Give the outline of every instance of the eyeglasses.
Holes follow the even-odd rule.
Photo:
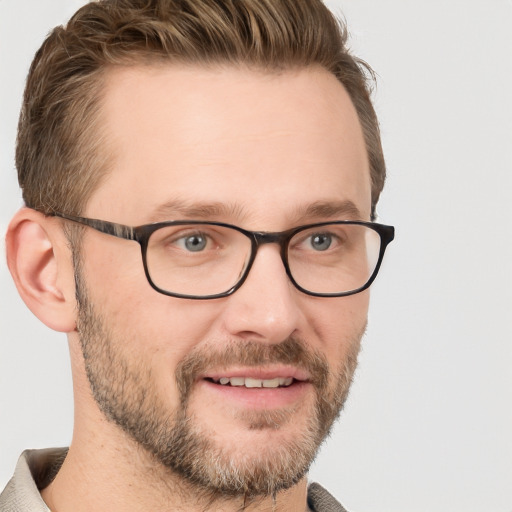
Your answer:
[[[213,299],[228,296],[240,288],[246,279],[260,246],[270,243],[278,244],[285,269],[293,285],[303,293],[319,297],[340,297],[358,293],[368,288],[377,276],[387,245],[394,239],[394,227],[380,224],[360,221],[347,221],[325,222],[301,226],[282,232],[256,232],[220,222],[186,221],[161,222],[134,227],[55,212],[52,215],[90,227],[100,232],[120,238],[138,242],[141,247],[144,270],[149,283],[156,291],[169,296],[190,299]]]

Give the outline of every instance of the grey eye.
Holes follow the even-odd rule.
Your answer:
[[[184,245],[186,249],[192,252],[198,252],[204,250],[207,244],[207,240],[204,236],[199,234],[195,234],[184,238]]]
[[[310,239],[310,243],[312,248],[318,251],[323,251],[327,250],[331,246],[332,240],[332,236],[328,234],[322,233],[317,233],[319,234],[312,235]]]

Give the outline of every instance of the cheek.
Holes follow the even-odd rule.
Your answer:
[[[342,362],[354,345],[358,345],[366,327],[367,321],[369,301],[369,293],[366,291],[358,294],[346,297],[323,299],[315,302],[310,309],[309,321],[316,338],[321,345],[319,348],[324,352],[329,360]]]
[[[215,301],[194,301],[175,298],[161,294],[151,287],[145,276],[139,247],[124,247],[123,260],[119,258],[120,246],[110,247],[106,244],[101,252],[89,252],[84,267],[85,278],[90,296],[94,298],[96,309],[107,321],[116,336],[134,356],[139,355],[146,359],[152,358],[157,366],[164,366],[167,372],[177,364],[194,346],[207,338],[218,314]]]

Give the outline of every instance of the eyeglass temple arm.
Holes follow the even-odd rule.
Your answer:
[[[52,215],[58,217],[80,224],[90,227],[102,233],[129,240],[138,240],[134,228],[129,226],[96,219],[92,219],[76,216],[65,214],[58,212],[53,212]]]

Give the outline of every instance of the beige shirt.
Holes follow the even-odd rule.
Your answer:
[[[41,497],[39,490],[47,486],[55,476],[67,453],[66,448],[55,448],[43,450],[28,450],[22,453],[17,464],[14,475],[0,496],[0,512],[51,512]],[[308,504],[311,512],[347,512],[344,508],[323,488],[319,484],[311,483],[308,488]]]

